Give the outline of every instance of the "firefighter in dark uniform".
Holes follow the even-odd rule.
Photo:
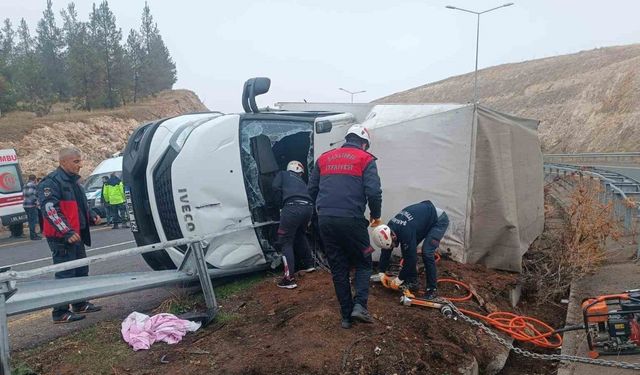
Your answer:
[[[391,254],[393,249],[400,245],[403,259],[403,266],[394,284],[398,287],[403,287],[413,291],[418,290],[417,271],[417,246],[422,240],[422,258],[425,266],[426,280],[426,291],[425,298],[432,299],[437,298],[437,271],[435,261],[435,253],[449,225],[448,215],[441,209],[433,205],[431,201],[427,200],[406,207],[389,221],[387,225],[381,225],[374,228],[372,235],[374,243],[382,249],[380,257],[379,268],[381,272],[387,271]]]
[[[305,182],[302,178],[304,171],[304,165],[298,161],[293,160],[288,163],[286,171],[280,171],[276,176],[272,184],[276,202],[281,208],[278,232],[279,242],[282,247],[284,270],[284,277],[278,282],[277,287],[288,289],[296,288],[297,284],[294,275],[296,258],[302,265],[302,269],[306,272],[311,272],[315,270],[311,251],[305,232],[313,213],[313,204]]]
[[[341,308],[342,328],[350,328],[353,320],[369,323],[373,321],[367,309],[367,305],[372,262],[368,230],[369,223],[378,224],[381,212],[382,194],[380,181],[374,156],[365,151],[369,148],[370,137],[367,129],[360,125],[354,125],[348,131],[345,137],[346,143],[340,148],[326,152],[319,157],[309,180],[309,191],[316,204],[320,233],[331,270],[336,294]],[[353,266],[356,270],[354,279],[355,297],[352,297],[348,273]],[[365,207],[368,203],[371,217],[369,221],[364,218]]]
[[[44,221],[43,233],[46,238],[51,251],[54,264],[66,262],[86,257],[85,245],[90,246],[91,242],[89,226],[90,220],[99,225],[101,219],[98,215],[91,219],[85,194],[78,181],[82,162],[80,151],[75,148],[63,148],[59,154],[59,167],[44,178],[38,185],[38,197],[43,211]],[[85,301],[73,303],[71,311],[68,304],[55,306],[52,313],[53,323],[66,323],[84,319],[84,314],[98,311],[102,308]],[[88,276],[88,266],[81,267],[55,273],[55,278],[59,279]]]

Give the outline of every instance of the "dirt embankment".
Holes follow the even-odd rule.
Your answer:
[[[120,338],[119,322],[101,322],[96,329],[56,340],[52,344],[15,354],[14,361],[23,363],[40,374],[75,374],[80,373],[115,374],[270,374],[467,374],[475,362],[481,373],[497,373],[506,359],[507,351],[493,339],[478,329],[462,321],[445,318],[438,310],[418,307],[407,307],[399,304],[400,294],[375,283],[370,289],[369,309],[375,318],[375,324],[357,324],[350,330],[341,329],[338,305],[329,273],[320,271],[299,277],[299,288],[294,290],[276,289],[275,278],[269,278],[245,291],[221,300],[222,310],[215,324],[185,337],[183,342],[173,346],[157,343],[148,351],[133,352]],[[458,306],[484,313],[495,309],[513,311],[509,303],[508,291],[516,282],[515,275],[504,272],[495,272],[478,265],[466,265],[444,260],[439,265],[439,276],[463,280],[472,286],[485,303],[485,309],[479,306],[477,301],[461,302]],[[518,367],[530,374],[548,374],[550,369],[538,363]],[[442,285],[442,295],[461,296],[464,291]],[[528,305],[518,312],[530,313]]]
[[[0,148],[14,148],[18,153],[23,174],[45,175],[58,165],[57,154],[59,149],[66,146],[75,146],[83,152],[84,164],[80,174],[84,177],[88,176],[98,163],[117,152],[122,151],[131,132],[139,125],[147,121],[191,112],[206,111],[206,107],[193,92],[186,90],[172,90],[159,93],[154,97],[147,98],[137,103],[111,110],[101,110],[89,112],[70,110],[68,105],[61,104],[54,107],[54,112],[50,115],[39,118],[30,113],[18,112],[9,113],[0,118]]]
[[[478,74],[478,86],[480,102],[487,106],[504,112],[541,120],[539,132],[544,152],[583,152],[640,151],[640,108],[637,104],[640,100],[640,44],[602,48],[572,54],[497,66],[481,70]],[[448,102],[468,103],[473,97],[473,72],[393,94],[375,101],[382,103],[425,103]]]

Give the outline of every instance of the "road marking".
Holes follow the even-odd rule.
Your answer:
[[[87,253],[103,249],[119,246],[132,243],[136,242],[132,240],[130,241],[129,241],[113,244],[95,248],[86,251]],[[42,258],[9,265],[8,266],[14,268],[12,267],[23,265],[39,262],[46,260],[51,260],[51,257],[44,257],[46,258]]]
[[[32,241],[30,240],[25,240],[23,241],[13,242],[5,244],[1,244],[0,247],[0,248],[5,247],[11,246],[24,243],[28,243]],[[91,230],[92,233],[95,232],[103,231],[109,229],[111,229],[111,227],[107,226],[103,228],[100,228]]]
[[[31,242],[31,240],[23,240],[25,241],[21,241],[9,243],[0,245],[0,249],[2,247],[12,246],[18,244]]]

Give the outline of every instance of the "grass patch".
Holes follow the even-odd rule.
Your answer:
[[[120,339],[120,321],[105,321],[67,336],[56,339],[51,342],[32,349],[19,352],[13,355],[13,362],[17,364],[12,373],[24,375],[52,373],[56,369],[73,369],[76,374],[113,374],[113,368],[121,363],[131,355],[131,351],[126,343]]]
[[[177,288],[171,292],[172,296],[160,304],[157,308],[153,310],[153,313],[161,313],[166,312],[177,315],[198,310],[199,309],[204,309],[205,303],[203,295],[200,291],[194,293],[186,289],[181,288]],[[213,287],[217,300],[222,300],[236,294],[246,290],[266,278],[267,274],[261,273],[242,277],[236,280]]]
[[[10,372],[14,375],[37,375],[37,373],[30,368],[27,364],[23,363],[19,363],[19,364],[12,368],[12,372]]]
[[[200,306],[204,306],[204,300],[201,292],[195,293],[191,293],[185,289],[177,288],[171,292],[172,296],[161,303],[157,308],[153,310],[153,313],[169,313],[177,315],[196,310]]]
[[[232,282],[218,286],[214,286],[214,289],[217,299],[224,299],[230,296],[248,289],[249,288],[263,280],[267,277],[267,273],[259,273],[247,276],[246,276]]]
[[[218,323],[224,324],[232,322],[240,318],[240,314],[223,311],[219,311],[217,315],[216,314],[215,322]]]

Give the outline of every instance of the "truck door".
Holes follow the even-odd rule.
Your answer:
[[[349,113],[340,114],[316,118],[314,125],[314,161],[323,153],[335,148],[341,147],[344,141],[344,137],[350,126],[356,123],[355,116]]]

